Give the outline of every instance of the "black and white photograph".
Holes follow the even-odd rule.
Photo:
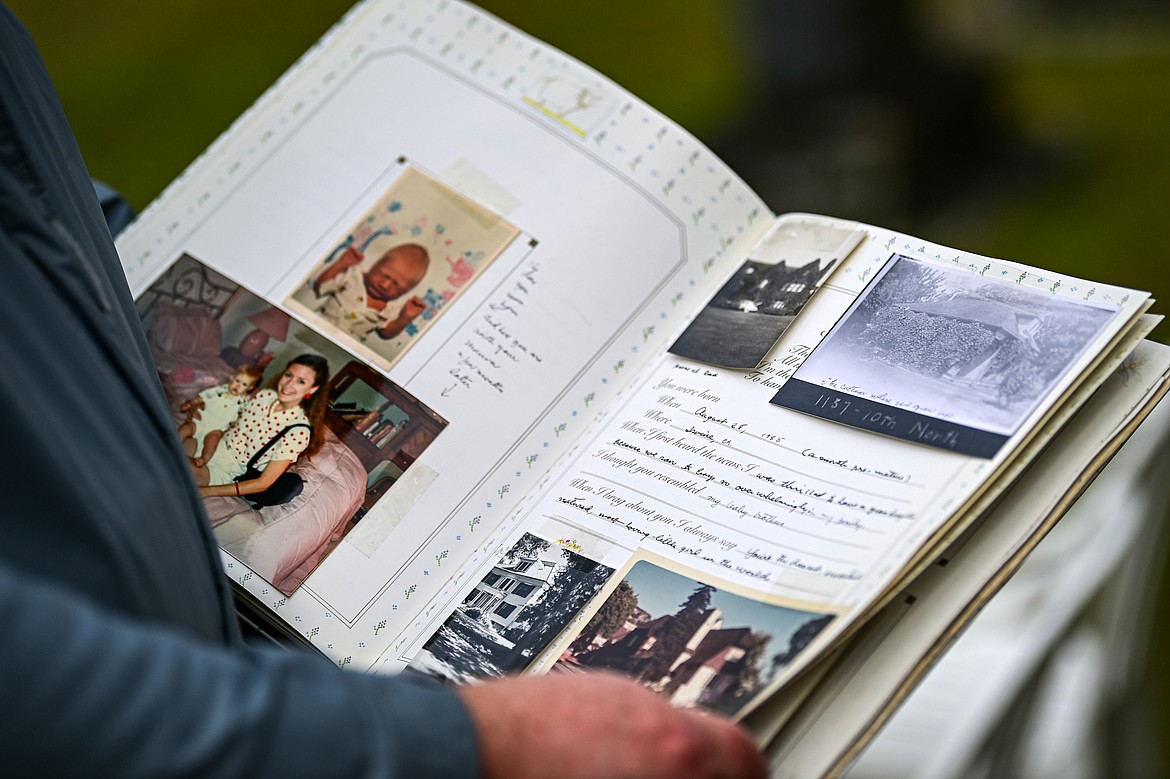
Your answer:
[[[896,254],[778,394],[772,402],[854,426],[977,456],[992,457],[1004,440],[1017,431],[1113,317],[1118,309],[1056,295],[1054,290],[1027,288],[1003,271],[989,276],[990,264],[980,273]]]
[[[731,715],[738,711],[788,667],[834,619],[834,615],[752,600],[648,560],[637,560],[558,660],[553,671],[606,670],[627,674],[680,707],[698,707]]]
[[[807,220],[792,222],[773,232],[753,250],[752,258],[746,260],[712,298],[668,350],[674,355],[725,368],[748,370],[758,367],[780,337],[823,282],[862,238],[862,233]]]
[[[613,575],[613,569],[587,557],[572,539],[548,540],[526,532],[489,571],[411,661],[408,670],[431,676],[445,682],[464,682],[501,676],[527,668]]]
[[[670,348],[669,353],[720,367],[749,370],[758,366],[815,291],[818,282],[833,266],[823,267],[819,258],[796,268],[783,261],[773,265],[748,259],[700,312]]]

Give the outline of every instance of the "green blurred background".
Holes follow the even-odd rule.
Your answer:
[[[1162,234],[1170,215],[1170,13],[1165,2],[950,0],[866,2],[835,0],[570,0],[488,0],[480,6],[600,70],[690,130],[733,165],[776,211],[812,211],[882,223],[949,245],[1151,291],[1170,303],[1170,252]],[[349,0],[286,0],[278,4],[221,0],[10,0],[42,48],[93,174],[123,191],[138,208],[143,207],[351,5]]]
[[[1155,292],[1157,313],[1170,310],[1170,243],[1163,234],[1170,218],[1170,4],[1145,0],[931,0],[872,3],[861,0],[485,0],[480,6],[600,70],[700,137],[764,197],[774,211],[814,211],[896,227],[942,244]],[[350,6],[349,0],[285,0],[280,3],[215,0],[7,0],[37,39],[93,174],[124,192],[136,207],[142,208]],[[1161,734],[1170,734],[1170,683],[1155,662],[1148,680]],[[1152,657],[1164,657],[1169,642],[1159,629]],[[1162,326],[1153,338],[1170,342],[1170,326]]]

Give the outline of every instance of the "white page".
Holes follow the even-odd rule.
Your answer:
[[[371,2],[360,5],[133,224],[118,242],[132,290],[140,295],[181,255],[188,255],[278,307],[400,174],[405,164],[436,178],[518,228],[520,233],[388,372],[388,377],[448,423],[410,470],[418,486],[407,498],[381,501],[289,598],[236,558],[224,556],[234,581],[337,661],[367,667],[466,557],[470,556],[639,364],[660,351],[687,306],[704,300],[738,245],[755,242],[771,215],[741,181],[690,136],[597,74],[471,7],[456,3]],[[488,335],[526,354],[519,360],[491,360]],[[359,345],[340,344],[362,360],[370,357]],[[503,307],[509,321],[489,318]]]

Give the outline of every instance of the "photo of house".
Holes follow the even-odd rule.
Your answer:
[[[464,681],[498,676],[525,669],[560,633],[611,576],[614,570],[581,554],[579,546],[569,538],[549,540],[525,532],[472,589],[436,633],[421,648],[407,669],[446,681]]]
[[[555,670],[603,669],[626,673],[669,699],[674,706],[705,708],[729,714],[736,712],[785,668],[834,619],[832,615],[759,602],[721,589],[642,559],[634,565],[558,661]]]
[[[784,261],[771,265],[751,260],[746,261],[737,272],[721,289],[708,305],[713,307],[779,316],[794,315],[808,302],[818,285],[818,281],[829,273],[835,265],[835,260],[831,260],[822,267],[822,261],[817,259],[802,266],[792,267]]]
[[[550,585],[551,581],[562,567],[557,561],[530,556],[518,556],[510,559],[501,560],[484,578],[464,601],[464,608],[478,612],[501,632],[511,628],[526,606],[539,598]]]
[[[1000,301],[981,299],[965,295],[956,295],[944,301],[930,302],[912,302],[902,305],[905,311],[960,324],[971,325],[983,333],[983,337],[941,373],[942,377],[972,389],[981,388],[998,393],[1002,388],[1002,379],[1010,360],[1003,358],[1019,349],[1034,357],[1043,352],[1037,338],[1049,324],[1053,314],[1040,310],[1031,310]]]
[[[836,259],[825,260],[818,258],[802,264],[790,264],[784,260],[773,263],[747,259],[703,309],[669,349],[672,354],[727,368],[748,369],[757,367],[791,322],[809,300],[821,282],[837,265]]]

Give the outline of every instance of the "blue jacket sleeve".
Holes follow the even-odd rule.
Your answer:
[[[110,614],[59,587],[16,572],[0,562],[0,624],[5,625],[0,680],[0,754],[4,755],[5,774],[24,776],[181,777],[472,777],[478,774],[471,722],[455,694],[424,680],[365,676],[341,671],[322,658],[279,649],[226,648],[183,637],[182,633]]]
[[[428,683],[344,673],[320,656],[244,647],[237,637],[226,580],[134,307],[91,181],[35,47],[18,20],[0,3],[0,358],[4,437],[0,445],[0,742],[0,776],[191,777],[471,777],[478,772],[471,723],[456,694]]]

